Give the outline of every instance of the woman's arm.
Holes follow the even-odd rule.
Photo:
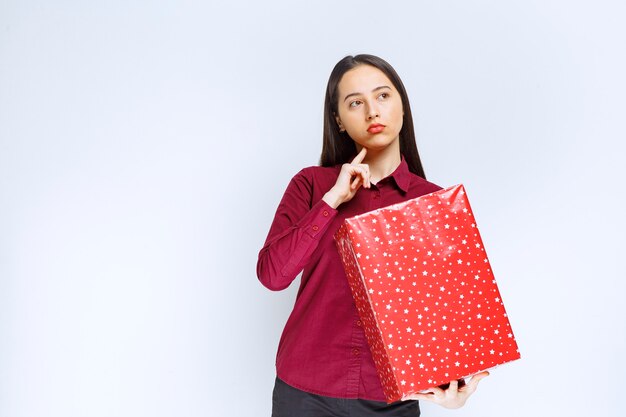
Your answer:
[[[337,206],[352,199],[361,186],[369,187],[369,170],[367,165],[361,163],[367,152],[364,147],[351,163],[343,165],[334,186],[318,201],[312,201],[313,189],[313,179],[310,172],[302,170],[292,178],[277,209],[274,219],[264,245],[259,253],[257,265],[257,275],[262,284],[272,290],[281,290],[287,287],[303,269],[329,225],[337,214]]]
[[[295,277],[301,272],[313,251],[317,248],[320,238],[326,231],[328,226],[337,214],[337,210],[323,200],[312,202],[313,187],[312,180],[304,169],[292,178],[282,198],[277,210],[265,243],[259,253],[257,265],[257,275],[262,284],[272,290],[281,290],[289,286]]]

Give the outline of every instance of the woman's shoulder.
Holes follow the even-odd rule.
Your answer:
[[[425,187],[441,189],[442,187],[437,184],[426,179],[416,174],[412,173],[411,172],[412,177],[412,181],[416,182],[415,183]]]
[[[331,181],[334,184],[340,171],[341,166],[337,165],[329,167],[319,166],[310,166],[302,168],[297,174],[295,174],[294,178],[300,177],[306,180],[312,184],[319,183],[323,183]]]
[[[441,190],[443,187],[420,176],[416,174],[411,172],[411,179],[409,189],[411,195],[422,195]]]
[[[312,202],[314,201],[322,196],[335,184],[340,170],[340,166],[333,167],[311,166],[307,166],[296,173],[291,180],[288,188],[299,194],[308,195]]]

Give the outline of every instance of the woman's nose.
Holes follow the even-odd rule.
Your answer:
[[[367,120],[371,120],[377,118],[375,117],[379,117],[379,111],[377,107],[376,106],[370,105],[369,107],[368,105]]]

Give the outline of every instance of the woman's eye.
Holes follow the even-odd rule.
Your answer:
[[[379,96],[379,98],[385,99],[389,97],[389,94],[387,93],[381,93]]]
[[[349,103],[350,107],[355,107],[362,103],[361,102],[360,100],[356,100]]]

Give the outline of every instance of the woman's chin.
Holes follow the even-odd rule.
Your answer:
[[[390,140],[385,138],[374,138],[357,144],[361,147],[365,147],[368,151],[375,152],[379,152],[387,150],[396,148],[394,140]]]

